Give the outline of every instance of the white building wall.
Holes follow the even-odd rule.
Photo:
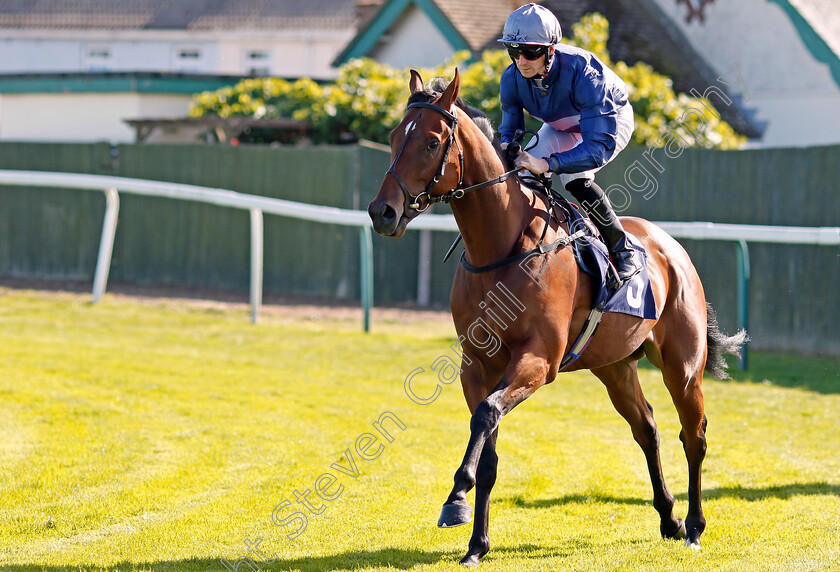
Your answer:
[[[413,67],[436,67],[455,54],[455,50],[425,13],[411,3],[401,16],[395,21],[387,38],[383,38],[370,55],[378,61],[398,68]]]
[[[256,50],[268,53],[269,74],[283,77],[309,77],[326,80],[335,77],[337,71],[329,65],[345,44],[352,38],[353,30],[335,32],[298,30],[273,33],[250,33],[214,32],[200,33],[157,31],[140,32],[134,31],[36,31],[0,30],[0,74],[19,73],[71,73],[93,71],[133,71],[188,72],[214,74],[249,75],[249,67],[255,63],[247,54]],[[200,58],[179,58],[178,54],[183,49],[196,51]],[[107,59],[91,57],[91,52],[108,51]]]
[[[191,95],[168,95],[125,93],[59,93],[53,94],[0,94],[0,140],[31,141],[82,142],[109,141],[115,143],[131,143],[135,141],[135,130],[121,120],[143,117],[166,118],[185,117],[191,100]]]
[[[40,71],[62,72],[79,70],[82,47],[78,41],[68,41],[64,40],[50,41],[38,38],[19,40],[13,38],[5,37],[0,42],[0,73],[28,73]]]
[[[743,96],[743,107],[756,110],[756,121],[768,123],[764,135],[757,145],[764,147],[795,146],[840,143],[840,88],[834,80],[827,65],[816,60],[804,44],[794,25],[781,7],[766,0],[725,0],[707,4],[704,9],[705,23],[694,19],[690,24],[685,21],[686,7],[671,0],[654,0],[679,28],[694,48],[721,77],[736,84],[730,91]]]
[[[180,72],[228,75],[249,75],[252,67],[277,77],[310,77],[318,79],[332,79],[338,72],[330,64],[355,31],[283,30],[275,32],[211,32],[159,31],[0,30],[0,74],[45,73],[82,73],[90,71],[131,72]],[[0,139],[30,141],[89,141],[134,142],[135,131],[122,120],[129,118],[154,118],[183,117],[188,114],[191,95],[168,95],[130,92],[112,93],[0,94]],[[193,51],[200,57],[178,58],[181,50]],[[108,57],[104,59],[96,55],[107,51]],[[259,52],[259,59],[249,56]]]
[[[265,36],[252,36],[245,39],[233,35],[220,38],[218,42],[217,71],[211,73],[234,74],[248,75],[248,68],[256,62],[248,58],[249,53],[257,51],[266,51],[270,53],[269,64],[272,75],[280,77],[310,77],[316,79],[331,79],[337,76],[337,70],[330,65],[340,51],[353,37],[353,31],[337,32],[309,31],[305,30],[271,37]]]

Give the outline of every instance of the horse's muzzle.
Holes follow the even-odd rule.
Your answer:
[[[374,200],[368,207],[368,213],[372,221],[374,230],[380,234],[393,237],[401,237],[404,233],[410,218],[404,216],[400,216],[395,209],[391,205],[384,201],[378,201]]]

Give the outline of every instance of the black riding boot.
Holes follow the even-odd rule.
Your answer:
[[[629,244],[624,230],[604,192],[595,182],[587,179],[575,179],[567,184],[566,188],[582,206],[603,237],[609,251],[611,259],[615,267],[619,284],[632,277],[642,269],[641,264],[633,249]]]

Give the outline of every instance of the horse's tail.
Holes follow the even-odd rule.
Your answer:
[[[715,313],[711,305],[707,301],[707,344],[708,350],[706,368],[715,378],[721,380],[730,379],[727,369],[727,365],[724,356],[728,354],[740,357],[742,345],[749,341],[749,337],[745,330],[741,329],[734,336],[727,336],[720,331]]]

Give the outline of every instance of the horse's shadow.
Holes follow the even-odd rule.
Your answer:
[[[840,485],[823,482],[799,483],[752,488],[748,487],[722,487],[704,490],[703,495],[704,500],[711,500],[723,498],[731,498],[749,501],[758,501],[772,498],[787,499],[797,495],[813,496],[820,495],[829,495],[840,496]],[[687,493],[682,493],[675,496],[678,500],[687,500]]]
[[[799,495],[811,496],[820,495],[827,495],[840,496],[840,485],[823,482],[813,483],[796,483],[753,488],[749,487],[723,487],[704,489],[702,494],[703,500],[712,500],[724,498],[732,498],[750,501],[764,500],[769,498],[786,499]],[[546,508],[576,504],[585,504],[594,502],[630,505],[651,505],[653,500],[634,497],[620,497],[594,492],[596,493],[566,495],[554,498],[530,500],[519,496],[510,497],[502,500],[522,508]],[[687,493],[681,493],[674,496],[676,500],[686,501],[688,497]]]
[[[651,500],[631,497],[619,497],[597,493],[589,494],[573,494],[555,498],[530,500],[519,496],[510,497],[500,500],[509,502],[517,507],[526,508],[548,508],[558,506],[593,503],[592,502],[621,504],[632,505],[643,505],[650,504]]]
[[[240,572],[254,572],[254,565],[263,572],[299,571],[303,572],[346,571],[386,565],[395,569],[408,569],[420,564],[430,565],[443,561],[456,561],[461,556],[454,551],[412,550],[393,548],[385,548],[377,550],[362,550],[322,556],[285,558],[278,557],[271,562],[255,562],[233,557],[224,565],[221,558],[202,558],[141,563],[133,562],[122,562],[102,568],[95,566],[64,566],[22,565],[0,566],[2,572],[76,572],[90,569],[123,572],[132,572],[137,570],[215,572],[226,572],[233,570]]]
[[[463,555],[458,551],[407,549],[389,547],[375,550],[361,550],[321,556],[285,558],[279,557],[270,563],[256,563],[263,572],[295,571],[308,572],[333,571],[347,571],[370,567],[385,566],[398,570],[407,570],[419,565],[432,565],[442,562],[456,562]],[[724,487],[708,489],[703,494],[704,499],[734,498],[749,501],[757,501],[771,498],[786,499],[798,495],[829,495],[840,496],[840,485],[823,482],[815,482],[751,488],[747,487]],[[226,567],[219,558],[200,558],[174,561],[161,561],[145,563],[125,562],[109,565],[105,569],[121,572],[132,572],[136,570],[223,572],[231,570],[246,572],[255,570],[246,560],[231,560]],[[636,505],[650,504],[651,500],[634,497],[618,497],[605,494],[593,493],[568,495],[551,499],[527,500],[520,496],[500,500],[524,508],[542,509],[559,506],[597,502]],[[571,555],[576,549],[574,545],[564,546],[517,544],[513,546],[498,546],[487,558],[490,562],[494,557],[512,553],[519,558],[537,558],[560,557]],[[78,572],[81,566],[47,566],[34,564],[0,565],[0,570],[7,572]],[[676,495],[676,499],[687,501],[687,494]],[[95,571],[103,568],[91,566]]]
[[[89,569],[122,572],[132,572],[137,570],[223,572],[234,570],[238,572],[253,572],[256,566],[263,572],[301,571],[299,572],[348,571],[372,567],[386,566],[390,569],[407,570],[419,565],[432,565],[442,562],[457,563],[463,554],[457,551],[445,551],[391,548],[383,548],[376,550],[350,551],[331,555],[307,557],[277,558],[270,563],[256,562],[252,565],[244,559],[228,561],[227,565],[223,564],[220,558],[200,558],[175,561],[162,561],[142,563],[132,562],[122,562],[102,568],[95,566],[63,566],[23,565],[0,566],[2,572],[76,572]],[[561,554],[551,547],[524,544],[509,547],[503,546],[495,549],[496,554],[515,553],[521,558],[543,558]]]
[[[405,549],[389,547],[375,550],[361,550],[314,557],[280,558],[269,564],[260,564],[263,570],[274,572],[298,570],[302,572],[339,571],[348,571],[372,567],[387,566],[394,569],[401,570],[409,569],[418,565],[430,565],[445,561],[456,561],[461,555],[454,551],[442,551],[415,549]],[[241,565],[238,570],[245,572],[250,570],[247,565]]]

